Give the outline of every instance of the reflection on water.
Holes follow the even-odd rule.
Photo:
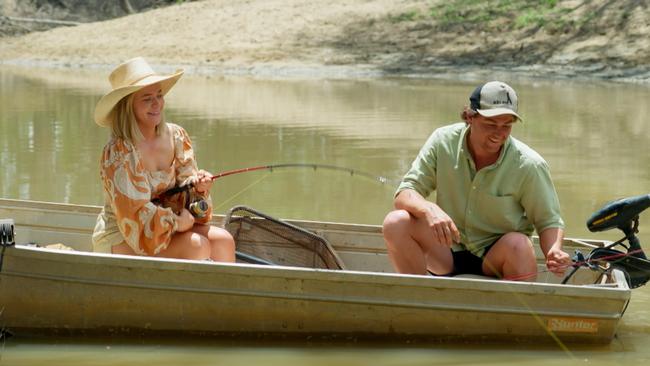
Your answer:
[[[297,81],[267,81],[244,78],[217,78],[185,76],[167,98],[167,119],[182,124],[192,137],[200,167],[214,172],[273,163],[319,163],[348,167],[397,180],[404,173],[431,130],[456,120],[475,83],[402,79],[347,81],[321,80]],[[619,233],[590,234],[585,227],[586,218],[608,200],[649,192],[650,176],[646,160],[650,151],[650,128],[645,119],[650,113],[650,88],[644,86],[596,83],[544,82],[513,83],[519,93],[521,114],[526,122],[516,125],[513,134],[540,152],[550,164],[570,236],[618,239]],[[95,102],[107,88],[106,71],[43,71],[0,67],[0,197],[101,205],[101,189],[98,177],[98,156],[109,135],[91,121]],[[374,224],[379,224],[390,207],[395,183],[381,184],[370,179],[334,171],[302,169],[289,169],[238,174],[218,180],[213,189],[214,203],[220,213],[237,204],[245,204],[279,217]],[[547,351],[541,355],[531,350],[505,354],[473,348],[471,356],[459,350],[387,350],[385,356],[369,360],[365,351],[317,351],[297,354],[291,349],[194,349],[186,346],[173,348],[168,358],[156,348],[156,357],[173,361],[195,351],[200,360],[230,362],[246,354],[251,363],[258,357],[283,363],[323,363],[339,356],[342,364],[398,364],[405,353],[409,364],[429,363],[432,359],[449,361],[463,359],[468,363],[524,362],[530,365],[568,357],[561,350]],[[610,360],[616,355],[635,360],[650,358],[648,338],[650,327],[650,289],[636,290],[619,332],[621,336],[609,347],[594,353],[579,353],[575,360]],[[92,359],[99,351],[114,359],[118,352],[97,346],[51,346],[21,342],[5,348],[3,361],[12,357],[18,363],[67,353],[68,348],[76,357]],[[147,347],[118,347],[130,362],[148,358]],[[641,217],[641,243],[650,241],[650,213]]]

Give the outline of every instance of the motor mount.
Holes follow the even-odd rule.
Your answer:
[[[650,264],[641,246],[637,236],[639,223],[639,215],[650,206],[650,194],[646,194],[617,200],[609,203],[604,206],[587,220],[587,228],[592,232],[599,232],[617,228],[623,232],[625,236],[619,240],[602,248],[596,248],[589,253],[582,263],[575,263],[574,267],[583,265],[593,269],[599,267],[594,264],[607,262],[610,268],[616,268],[625,272],[629,286],[635,288],[643,285],[650,280]],[[621,245],[626,251],[617,250],[612,248]],[[627,241],[628,245],[622,244]]]

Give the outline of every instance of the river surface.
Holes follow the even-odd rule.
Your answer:
[[[396,183],[408,168],[423,143],[434,129],[459,120],[459,112],[478,81],[466,76],[455,81],[406,79],[338,80],[264,80],[187,75],[166,97],[166,120],[181,124],[192,138],[199,166],[214,173],[262,165],[291,163],[336,165],[362,174],[327,169],[291,168],[242,173],[218,179],[211,190],[216,213],[224,213],[233,205],[244,204],[276,217],[379,225],[390,208]],[[632,301],[620,325],[616,339],[608,346],[458,345],[263,344],[197,340],[158,340],[10,339],[0,344],[0,365],[49,365],[186,364],[238,365],[259,364],[286,365],[370,365],[495,364],[541,365],[551,362],[580,365],[640,364],[650,359],[650,287],[633,290]],[[619,232],[591,233],[585,227],[586,218],[611,199],[649,193],[650,173],[647,160],[650,156],[650,86],[591,82],[506,80],[518,91],[523,122],[516,125],[512,134],[535,149],[548,161],[560,199],[568,236],[616,240]],[[99,155],[110,133],[91,120],[95,104],[108,87],[105,70],[46,70],[1,66],[0,71],[0,197],[92,205],[102,205],[98,168]],[[650,212],[641,215],[640,236],[642,243],[650,241]]]

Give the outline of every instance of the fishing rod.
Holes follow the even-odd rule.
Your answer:
[[[341,171],[349,173],[352,176],[362,176],[378,182],[382,184],[385,184],[390,181],[385,177],[362,171],[340,166],[325,164],[299,163],[284,163],[282,164],[274,164],[257,166],[230,170],[222,172],[212,176],[212,180],[236,174],[262,170],[268,170],[272,172],[275,170],[289,168],[310,168],[315,171],[319,169]],[[189,183],[182,186],[172,188],[162,193],[161,196],[169,196],[188,190],[194,186],[194,183]]]

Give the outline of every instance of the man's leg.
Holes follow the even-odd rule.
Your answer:
[[[386,217],[383,224],[383,233],[390,259],[396,271],[400,273],[426,275],[428,270],[437,275],[445,275],[453,272],[453,260],[450,248],[434,241],[431,230],[423,220],[418,220],[404,210],[396,210],[389,213]]]
[[[524,280],[535,280],[537,273],[537,269],[534,249],[529,237],[521,233],[515,232],[511,232],[504,235],[498,240],[494,244],[485,256],[483,261],[482,268],[485,275],[507,279]]]

